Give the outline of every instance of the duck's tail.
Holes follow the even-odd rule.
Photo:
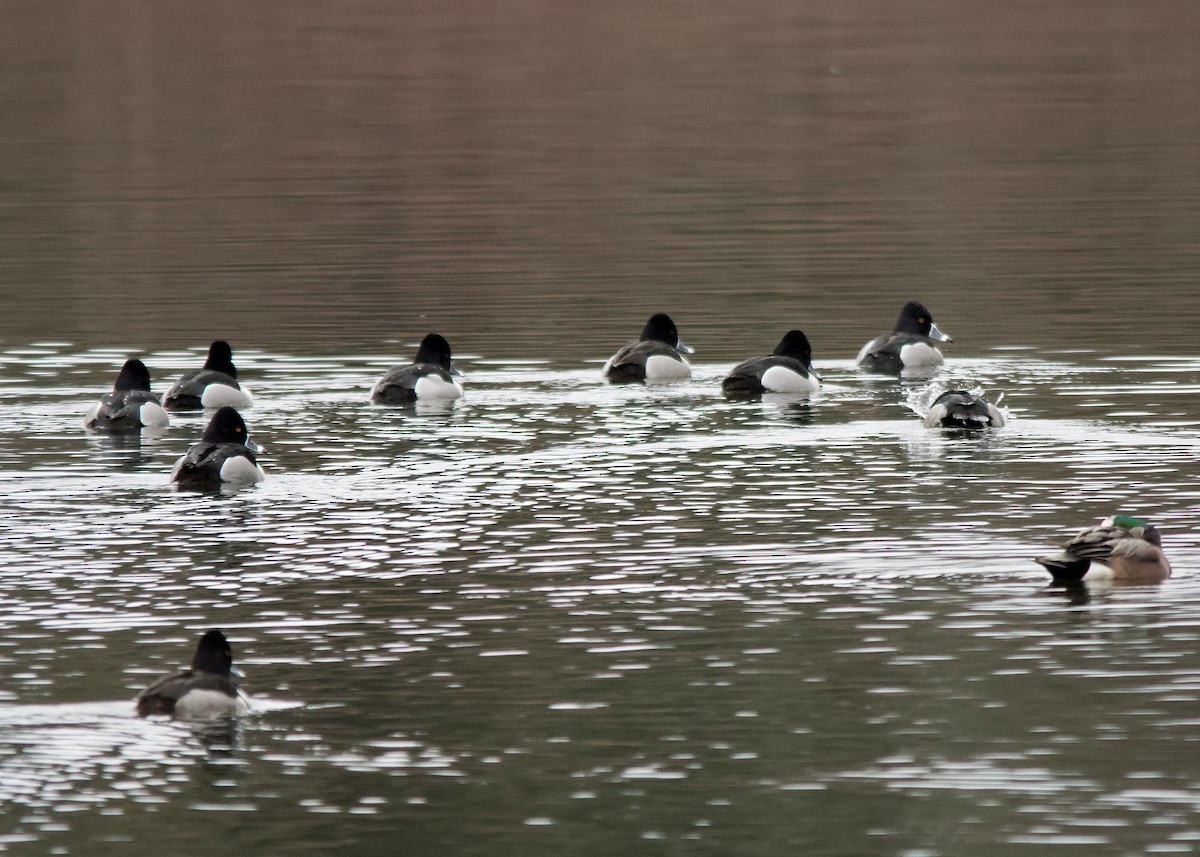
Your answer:
[[[1035,561],[1044,566],[1056,581],[1075,582],[1082,580],[1090,565],[1090,559],[1079,557],[1067,551],[1058,554],[1035,558]]]

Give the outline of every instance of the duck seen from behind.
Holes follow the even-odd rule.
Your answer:
[[[370,398],[373,403],[394,405],[412,403],[420,399],[449,400],[460,398],[463,394],[463,386],[459,379],[464,374],[452,363],[450,345],[444,337],[435,333],[428,333],[421,341],[412,364],[391,369],[372,388]]]
[[[978,429],[990,427],[1003,427],[1006,420],[1000,410],[984,398],[965,390],[951,390],[942,393],[933,403],[924,420],[924,426],[930,428]]]
[[[683,342],[672,319],[664,313],[656,313],[650,317],[637,340],[622,347],[606,362],[601,375],[608,381],[615,384],[688,380],[691,376],[691,368],[684,355],[694,353],[694,349]]]
[[[1099,580],[1150,583],[1162,581],[1171,576],[1171,567],[1163,552],[1161,538],[1156,528],[1140,519],[1123,514],[1104,519],[1100,524],[1084,529],[1068,542],[1060,553],[1037,558],[1036,562],[1044,566],[1056,581],[1065,583]]]
[[[205,363],[201,369],[185,373],[168,391],[163,398],[163,408],[177,411],[211,409],[227,406],[243,409],[252,406],[253,398],[249,390],[237,381],[237,370],[232,361],[232,349],[226,341],[220,340],[211,343]]]
[[[942,332],[934,323],[932,313],[922,304],[916,301],[910,301],[903,306],[893,332],[880,335],[863,346],[855,360],[858,367],[868,371],[896,375],[910,371],[928,371],[944,364],[944,358],[934,341],[952,342],[951,337]]]
[[[226,484],[254,484],[266,478],[257,461],[255,450],[247,445],[248,438],[246,425],[237,410],[224,405],[214,413],[199,443],[193,445],[175,464],[169,480],[181,488],[216,488]]]
[[[771,355],[747,359],[736,366],[722,382],[722,391],[727,397],[736,398],[756,397],[768,393],[809,393],[819,389],[820,379],[811,364],[811,346],[805,334],[799,330],[794,329],[787,332]]]
[[[169,416],[159,403],[159,397],[151,392],[149,371],[140,359],[129,359],[123,365],[114,384],[112,391],[104,395],[88,412],[84,420],[84,427],[93,431],[114,434],[136,433],[145,427],[154,428],[166,428],[169,423]]]
[[[249,709],[248,701],[235,682],[231,647],[222,631],[213,629],[204,633],[198,642],[189,668],[163,677],[155,681],[139,694],[136,701],[136,711],[139,716],[164,715],[186,719],[219,718],[246,714]]]

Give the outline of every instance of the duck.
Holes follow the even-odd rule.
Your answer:
[[[396,367],[388,371],[371,389],[370,400],[375,403],[395,405],[415,402],[419,399],[428,400],[452,400],[462,397],[464,390],[460,379],[464,374],[452,363],[450,345],[444,337],[436,333],[429,333],[422,340],[411,365]]]
[[[802,330],[794,329],[787,332],[771,355],[747,359],[736,366],[722,382],[722,391],[728,397],[753,397],[768,393],[809,393],[819,389],[820,379],[811,364],[811,345]]]
[[[93,431],[112,434],[125,434],[138,432],[143,428],[166,428],[169,424],[169,416],[160,403],[158,395],[151,392],[149,371],[141,360],[136,358],[126,360],[118,375],[111,392],[104,395],[87,413],[84,419],[85,428]]]
[[[883,334],[871,340],[862,347],[856,359],[858,367],[868,371],[897,375],[907,371],[924,371],[937,368],[944,363],[944,358],[934,341],[953,342],[952,338],[940,330],[934,323],[932,313],[921,302],[909,301],[902,309],[892,332]]]
[[[965,390],[952,390],[941,393],[934,401],[924,420],[924,426],[928,428],[937,428],[976,429],[988,427],[1002,427],[1006,423],[1003,414],[993,405],[984,398]]]
[[[189,668],[160,678],[143,690],[136,699],[136,712],[139,716],[164,715],[182,719],[205,719],[237,716],[249,712],[249,702],[234,679],[236,672],[233,666],[232,650],[224,634],[220,630],[212,629],[205,632],[199,639]]]
[[[199,442],[193,445],[175,464],[169,481],[186,488],[214,488],[226,484],[253,484],[261,481],[266,477],[257,462],[256,451],[248,443],[247,430],[244,420],[237,410],[229,406],[223,406],[214,413]]]
[[[1115,515],[1081,531],[1067,543],[1061,553],[1042,557],[1034,560],[1046,568],[1057,582],[1071,583],[1082,581],[1105,580],[1146,583],[1158,582],[1171,577],[1171,567],[1163,552],[1161,537],[1155,527],[1138,518],[1125,515]]]
[[[162,404],[165,409],[179,411],[213,409],[227,405],[232,407],[244,409],[252,406],[253,396],[248,389],[237,381],[237,370],[232,361],[232,349],[225,340],[218,340],[211,343],[205,363],[201,369],[185,373],[165,394]]]
[[[631,342],[619,349],[605,364],[601,375],[608,381],[613,384],[686,380],[691,377],[691,368],[684,355],[695,353],[694,349],[683,342],[672,319],[666,313],[656,313],[649,318],[637,341]]]

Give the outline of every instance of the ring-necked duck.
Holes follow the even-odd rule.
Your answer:
[[[84,420],[85,427],[90,430],[114,434],[136,432],[145,427],[162,428],[169,424],[168,414],[159,403],[159,397],[151,392],[149,372],[140,359],[130,359],[125,362],[110,393],[105,394],[88,412]]]
[[[794,329],[787,333],[771,355],[749,359],[737,365],[722,382],[722,389],[725,395],[731,397],[755,397],[767,392],[780,393],[807,393],[819,389],[819,377],[811,365],[811,346],[804,333]]]
[[[391,369],[373,386],[370,397],[372,402],[384,404],[407,404],[422,399],[457,399],[463,395],[463,386],[458,379],[463,373],[452,363],[450,345],[444,337],[434,332],[426,335],[420,344],[412,364]]]
[[[253,398],[249,390],[237,381],[237,370],[232,361],[232,350],[227,342],[220,340],[212,342],[203,368],[185,374],[168,390],[163,400],[163,407],[169,410],[196,410],[226,406],[245,408],[251,406]]]
[[[683,355],[694,353],[693,349],[682,341],[672,320],[667,314],[659,313],[650,317],[642,331],[639,340],[628,344],[620,349],[606,362],[602,373],[604,378],[612,383],[633,383],[643,381],[662,381],[685,380],[691,377],[691,367]]]
[[[967,429],[1004,426],[1005,422],[1003,414],[993,405],[984,398],[973,394],[965,390],[951,390],[943,393],[934,401],[924,421],[925,427],[937,427]]]
[[[206,488],[219,487],[222,483],[249,484],[259,482],[265,478],[254,451],[247,444],[247,430],[243,419],[233,407],[223,406],[213,415],[199,443],[195,444],[175,463],[170,481],[187,488]]]
[[[1162,549],[1161,537],[1155,527],[1135,517],[1120,515],[1107,518],[1098,525],[1084,529],[1066,544],[1061,553],[1035,559],[1045,567],[1056,581],[1075,582],[1082,580],[1114,580],[1132,582],[1159,582],[1171,576],[1171,568]]]
[[[859,367],[870,371],[891,374],[899,374],[906,370],[927,370],[942,365],[944,361],[943,355],[934,343],[938,341],[952,342],[952,338],[938,329],[929,310],[919,302],[909,301],[902,309],[894,329],[891,333],[880,335],[863,346],[855,360]]]
[[[142,717],[161,714],[186,719],[228,717],[246,713],[250,709],[247,700],[232,677],[234,672],[231,648],[223,632],[213,629],[203,634],[197,644],[190,668],[158,679],[139,694],[136,701],[136,713]]]

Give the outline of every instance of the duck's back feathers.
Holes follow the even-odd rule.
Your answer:
[[[967,429],[1004,426],[1005,422],[1003,415],[996,407],[982,397],[963,390],[953,390],[942,393],[933,403],[924,421],[925,427],[937,427]]]

